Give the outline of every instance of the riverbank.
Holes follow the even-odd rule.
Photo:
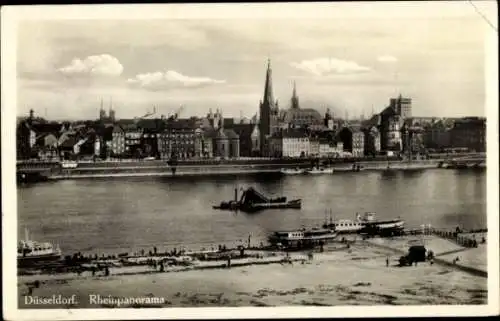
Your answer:
[[[60,305],[27,305],[25,299],[29,286],[37,279],[40,283],[40,287],[32,289],[32,296],[47,297],[58,295],[65,297],[77,296],[78,304],[69,306],[85,308],[136,307],[196,307],[225,306],[295,306],[306,305],[327,306],[350,305],[407,305],[436,304],[487,304],[487,279],[463,271],[453,266],[425,263],[410,267],[397,267],[399,254],[395,248],[384,248],[365,242],[358,242],[348,248],[344,247],[322,253],[314,253],[312,261],[303,253],[290,254],[292,263],[283,262],[284,254],[278,252],[275,256],[244,262],[233,259],[231,268],[227,268],[224,262],[201,262],[189,267],[169,267],[163,272],[147,267],[110,268],[111,276],[81,274],[18,276],[19,308],[45,308],[64,307]],[[90,295],[117,298],[142,297],[163,298],[162,302],[151,305],[96,303],[88,299]],[[448,250],[450,243],[433,237],[435,253]],[[411,241],[401,239],[401,243]],[[386,267],[387,257],[390,262]]]
[[[123,166],[109,167],[101,167],[97,165],[94,167],[88,167],[46,171],[42,178],[36,181],[87,178],[126,177],[185,177],[208,176],[233,175],[274,174],[281,174],[281,170],[285,168],[299,168],[306,169],[312,167],[302,164],[291,164],[287,165],[277,164],[233,165],[219,165],[205,166],[185,165],[172,167],[167,165],[155,165],[133,166],[123,164]],[[443,170],[446,168],[440,168],[438,161],[431,160],[431,161],[397,162],[358,162],[359,169],[353,168],[353,164],[345,164],[341,163],[332,165],[334,175],[339,173],[352,172],[379,171],[409,171],[439,169]],[[23,176],[28,175],[40,176],[40,172],[31,174],[23,174]],[[464,169],[465,170],[484,170],[484,168],[473,169]]]

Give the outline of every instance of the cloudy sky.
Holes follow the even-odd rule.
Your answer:
[[[320,10],[322,15],[302,14],[306,7],[286,7],[293,15],[280,14],[278,9],[271,15],[259,15],[260,11],[240,16],[221,11],[213,15],[188,15],[166,18],[159,15],[149,19],[126,19],[117,14],[111,19],[85,19],[85,10],[78,19],[57,20],[51,19],[22,21],[17,26],[17,95],[18,115],[26,114],[31,107],[39,115],[54,119],[96,119],[102,98],[107,109],[111,99],[120,119],[143,115],[155,105],[159,114],[168,114],[184,104],[183,116],[202,115],[210,109],[221,108],[226,117],[251,116],[257,112],[259,101],[262,97],[267,59],[271,59],[275,96],[282,108],[289,108],[293,80],[297,83],[301,106],[316,108],[323,112],[327,105],[338,115],[353,117],[379,111],[388,103],[390,97],[400,94],[413,98],[414,116],[448,116],[485,115],[485,35],[490,27],[465,0],[451,10],[441,4],[430,7],[418,2],[410,5],[392,4],[367,12],[357,2]],[[168,6],[155,10],[168,12]],[[350,14],[338,14],[345,9]]]

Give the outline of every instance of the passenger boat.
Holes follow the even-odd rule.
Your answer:
[[[37,242],[29,239],[27,230],[25,230],[25,239],[19,241],[18,245],[17,256],[17,261],[18,267],[28,267],[36,265],[41,263],[52,262],[57,261],[61,259],[62,255],[61,251],[58,246],[54,246],[52,243],[46,242]]]
[[[271,245],[291,249],[305,249],[323,245],[334,240],[337,236],[338,233],[331,229],[317,228],[303,228],[298,230],[284,231],[274,231],[268,236],[268,240]]]
[[[309,174],[333,174],[334,170],[333,168],[312,168],[314,169],[307,170],[306,173]]]
[[[283,168],[279,171],[283,174],[288,175],[300,175],[306,173],[306,171],[302,169],[298,168],[294,169],[287,168]]]
[[[345,234],[350,233],[375,234],[383,235],[388,234],[399,234],[403,232],[404,226],[404,221],[399,218],[390,220],[381,220],[383,221],[376,220],[376,214],[373,212],[366,212],[362,217],[358,212],[355,220],[343,219],[336,221],[331,221],[327,225],[326,221],[322,228],[330,228],[335,230],[336,232]]]

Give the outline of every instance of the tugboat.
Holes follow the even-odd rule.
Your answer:
[[[27,267],[34,266],[41,263],[52,262],[57,261],[61,259],[62,255],[61,251],[58,246],[54,246],[52,243],[46,242],[43,243],[34,241],[29,239],[27,230],[25,230],[25,240],[20,240],[18,244],[17,257],[17,261],[18,267]]]
[[[309,229],[303,228],[298,230],[282,231],[273,231],[268,237],[268,241],[272,246],[281,247],[288,249],[306,249],[313,248],[317,246],[321,246],[332,241],[337,237],[338,233],[332,229],[310,228]]]

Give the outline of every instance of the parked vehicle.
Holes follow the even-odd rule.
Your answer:
[[[427,250],[424,245],[415,245],[410,247],[407,255],[405,256],[401,256],[399,260],[399,265],[402,266],[410,266],[414,264],[412,263],[425,262],[427,258],[426,254]]]

